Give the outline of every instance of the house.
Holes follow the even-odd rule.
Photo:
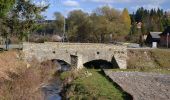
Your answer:
[[[156,42],[158,45],[160,42],[160,34],[163,32],[150,32],[147,36],[146,40],[146,44],[149,44],[147,45],[152,46],[152,44]]]
[[[170,26],[169,26],[164,30],[165,31],[161,33],[160,36],[160,45],[163,46],[168,46],[168,44],[170,48]]]

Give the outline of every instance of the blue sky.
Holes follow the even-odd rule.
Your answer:
[[[92,12],[95,8],[100,7],[105,5],[109,5],[109,6],[119,10],[122,10],[124,8],[128,8],[129,12],[131,13],[135,11],[136,11],[137,8],[142,7],[147,8],[145,9],[157,8],[159,8],[158,7],[168,11],[170,11],[170,6],[167,5],[170,5],[170,0],[44,0],[39,0],[41,1],[35,3],[40,4],[47,4],[47,2],[50,3],[50,6],[45,13],[42,14],[46,16],[46,19],[54,19],[54,12],[60,12],[66,16],[69,12],[69,11],[73,10],[80,9],[86,12]]]

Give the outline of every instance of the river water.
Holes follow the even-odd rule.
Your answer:
[[[54,75],[56,76],[51,80],[50,80],[48,84],[42,87],[42,91],[44,92],[44,96],[45,100],[62,100],[62,96],[60,95],[63,88],[61,79],[59,78],[61,73],[66,71],[70,71],[71,70],[71,66],[67,63],[61,60],[60,60],[55,59],[51,61],[56,65],[57,69],[57,71],[58,75]]]

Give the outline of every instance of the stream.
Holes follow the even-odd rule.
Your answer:
[[[57,68],[57,75],[55,75],[55,77],[51,80],[50,81],[48,84],[42,87],[42,91],[43,91],[45,95],[44,99],[45,97],[45,100],[62,100],[62,96],[60,95],[64,87],[63,88],[63,83],[60,78],[61,73],[68,71],[72,70],[71,69],[71,65],[70,65],[66,62],[62,60],[55,59],[51,61],[53,62],[51,63],[55,64],[55,65]],[[95,60],[84,64],[84,66],[88,68],[88,67],[93,68],[93,66],[98,66],[94,68],[97,69],[110,69],[114,68],[113,64],[110,62],[102,60]]]
[[[63,88],[61,78],[60,80],[60,75],[62,72],[69,71],[71,70],[71,66],[67,63],[61,60],[60,60],[55,59],[51,61],[56,65],[57,69],[58,76],[57,74],[54,78],[55,79],[50,80],[50,82],[46,85],[42,87],[42,92],[43,90],[45,100],[62,100],[62,96],[60,95]]]

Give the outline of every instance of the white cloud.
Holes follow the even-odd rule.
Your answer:
[[[79,2],[72,0],[67,0],[62,3],[66,6],[75,7],[79,6]]]

